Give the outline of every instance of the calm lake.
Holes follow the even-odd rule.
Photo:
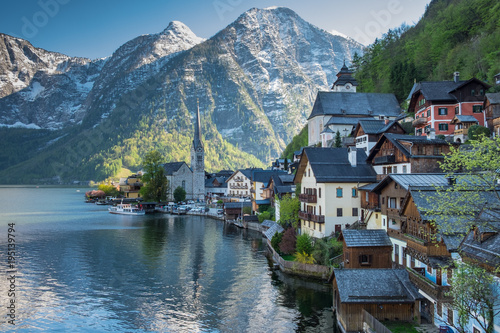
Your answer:
[[[175,217],[167,215],[125,216],[108,214],[107,207],[84,203],[85,189],[0,187],[0,259],[1,331],[31,332],[35,331],[68,332],[327,332],[333,332],[332,297],[331,288],[327,285],[288,276],[271,271],[265,252],[265,243],[259,233],[240,229],[209,218],[190,216]],[[15,239],[15,262],[8,262],[8,238]],[[15,305],[15,326],[8,323],[10,311],[7,307],[13,300]],[[12,269],[16,270],[14,283],[8,280]],[[10,237],[8,229],[11,223],[15,224]]]

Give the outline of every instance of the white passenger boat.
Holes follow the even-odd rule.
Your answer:
[[[118,205],[108,208],[109,212],[113,214],[130,215],[145,215],[145,211],[132,206],[131,204],[118,204]]]

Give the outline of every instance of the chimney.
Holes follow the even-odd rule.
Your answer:
[[[385,120],[385,125],[389,124],[389,120],[387,117]]]
[[[435,133],[435,129],[431,128],[430,128],[427,134],[427,139],[430,140],[434,140],[436,137]]]
[[[348,150],[348,158],[350,163],[352,167],[356,167],[357,165],[357,149],[354,147],[349,147]]]
[[[460,81],[459,72],[454,72],[454,82],[457,83]]]

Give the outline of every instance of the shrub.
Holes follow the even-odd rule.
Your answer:
[[[298,262],[308,264],[314,264],[315,262],[315,260],[311,255],[304,252],[297,252],[295,255],[295,260]]]
[[[478,125],[473,125],[469,128],[468,133],[468,139],[471,140],[480,140],[483,136],[486,137],[490,137],[491,135],[489,128]]]
[[[285,254],[291,254],[295,252],[296,242],[296,237],[294,228],[288,228],[284,233],[281,241],[279,245],[280,249],[281,252]]]
[[[296,250],[299,254],[300,253],[304,252],[309,255],[312,253],[313,248],[312,244],[312,240],[309,234],[305,233],[304,233],[302,234],[296,238]]]
[[[258,215],[258,219],[261,224],[264,220],[271,220],[271,213],[267,211],[264,212],[259,214]]]
[[[282,239],[283,233],[275,233],[271,240],[271,245],[274,250],[279,254],[281,254],[281,252],[279,248],[279,244],[281,243]]]

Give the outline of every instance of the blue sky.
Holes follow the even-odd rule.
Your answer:
[[[19,0],[4,2],[0,22],[0,32],[29,40],[35,46],[73,56],[87,57],[92,59],[109,56],[122,44],[140,35],[160,32],[166,28],[171,21],[181,21],[200,37],[209,38],[232,22],[245,11],[253,7],[262,8],[281,6],[290,8],[307,21],[327,31],[334,30],[353,38],[366,45],[390,29],[399,26],[404,22],[411,25],[418,21],[430,0],[390,0],[386,1],[360,0],[343,1],[335,0],[200,0],[186,0],[182,1],[158,0],[135,1],[129,0]]]

